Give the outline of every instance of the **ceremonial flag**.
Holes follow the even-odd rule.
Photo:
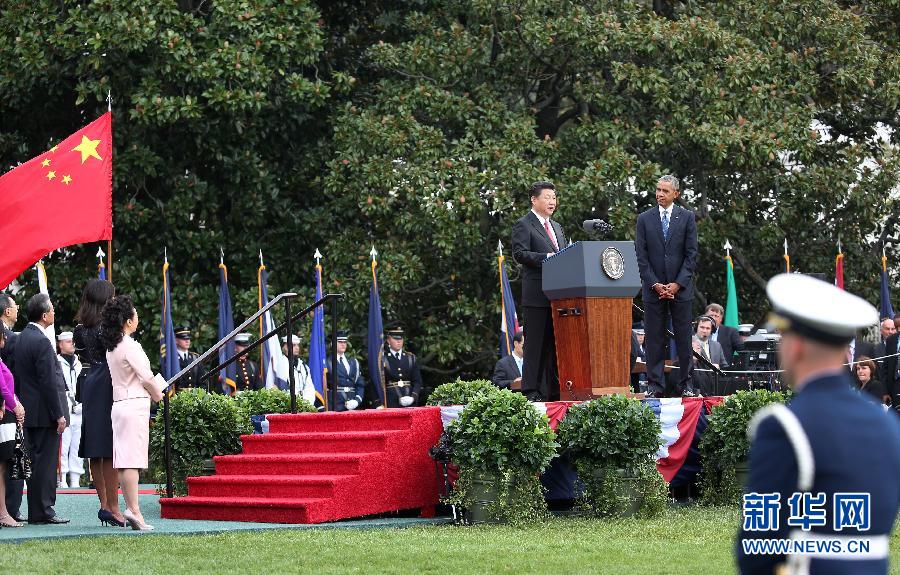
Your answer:
[[[168,380],[175,376],[180,370],[180,364],[177,352],[171,309],[171,288],[169,280],[169,263],[165,257],[162,270],[163,286],[160,331],[160,366],[162,376]]]
[[[278,373],[277,367],[283,355],[277,334],[267,340],[262,347],[262,367],[265,377],[265,388],[288,389],[288,373]],[[267,279],[268,273],[260,251],[260,265],[258,269],[259,309],[263,308],[269,301],[267,290]],[[271,311],[267,311],[260,319],[260,337],[274,330],[275,326],[272,316]]]
[[[883,247],[881,279],[880,300],[880,318],[882,319],[894,317],[894,311],[892,307],[887,270],[887,259]]]
[[[371,379],[382,405],[386,406],[386,393],[383,370],[384,334],[382,314],[377,277],[377,253],[373,245],[370,253],[372,260],[371,264],[372,278],[369,301],[367,338],[368,366]]]
[[[324,324],[324,310],[322,306],[314,308],[308,359],[311,378],[313,382],[317,399],[327,408],[327,404],[324,383],[326,379],[326,358]],[[322,299],[322,267],[319,262],[322,256],[317,248],[315,254],[316,264],[314,269],[315,283],[315,301]]]
[[[842,252],[840,241],[838,243],[838,253],[836,257],[835,264],[835,284],[839,289],[844,290],[844,269],[843,265],[844,261],[844,255]]]
[[[40,293],[45,294],[49,297],[48,284],[45,267],[41,259],[39,260],[35,266],[37,273]],[[50,324],[44,331],[55,351],[56,348],[56,341],[55,324]]]
[[[785,273],[790,273],[791,270],[790,265],[790,257],[788,253],[788,243],[785,237],[784,244],[784,253],[783,257],[785,264]]]
[[[727,239],[725,246],[726,252],[726,268],[727,290],[725,312],[725,316],[723,322],[724,325],[735,328],[739,327],[739,320],[738,303],[734,273],[734,267],[732,258],[729,251],[732,247]]]
[[[500,351],[500,358],[508,356],[512,353],[514,345],[513,339],[519,328],[515,306],[505,265],[505,258],[502,253],[502,242],[498,241],[498,266],[500,282],[501,304]]]
[[[234,330],[234,325],[232,305],[228,284],[227,269],[222,258],[219,265],[220,284],[219,291],[218,322],[217,340],[221,341]],[[233,363],[219,372],[219,382],[223,393],[234,395],[236,391],[237,365]],[[220,364],[235,355],[235,345],[233,340],[229,340],[217,353]]]
[[[107,113],[51,148],[0,177],[0,195],[3,199],[5,217],[0,218],[0,238],[4,238],[3,248],[0,252],[0,286],[7,286],[20,274],[53,250],[74,244],[112,239],[112,155],[111,114]]]

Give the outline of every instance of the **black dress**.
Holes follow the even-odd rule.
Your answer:
[[[87,328],[80,324],[73,330],[73,341],[82,366],[82,370],[77,381],[76,387],[82,403],[82,433],[78,456],[89,458],[113,458],[112,437],[111,410],[113,401],[111,376],[106,361],[106,353],[101,340],[99,326]]]

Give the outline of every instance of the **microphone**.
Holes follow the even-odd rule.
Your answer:
[[[592,219],[583,221],[583,228],[586,232],[590,233],[594,232],[602,236],[607,234],[613,231],[612,226],[602,219]]]

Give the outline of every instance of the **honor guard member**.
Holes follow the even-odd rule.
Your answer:
[[[409,407],[415,405],[422,387],[422,381],[416,356],[403,350],[404,340],[404,332],[401,326],[386,332],[389,349],[384,355],[384,377],[387,399],[387,407]]]
[[[869,303],[826,282],[798,274],[780,274],[769,281],[766,292],[773,306],[772,324],[783,333],[778,354],[785,378],[797,393],[789,405],[774,404],[760,410],[750,423],[748,434],[751,439],[749,479],[745,488],[743,525],[735,548],[741,573],[887,574],[888,570],[888,542],[900,505],[900,419],[870,398],[853,390],[851,377],[843,367],[850,342],[858,330],[876,324],[879,315]],[[762,554],[756,545],[778,545],[782,550]]]
[[[67,487],[76,488],[80,486],[80,478],[85,472],[83,459],[78,456],[82,427],[82,408],[81,403],[76,401],[75,396],[77,379],[82,369],[82,365],[75,353],[75,346],[73,342],[73,333],[69,331],[64,331],[57,335],[59,352],[58,358],[66,388],[66,396],[70,417],[70,424],[62,434],[59,467],[58,487]]]
[[[336,350],[338,367],[336,372],[337,378],[336,405],[332,408],[336,411],[355,410],[361,405],[366,383],[361,374],[360,365],[357,359],[346,355],[346,351],[348,347],[348,331],[339,329],[336,336],[337,344]],[[326,361],[329,371],[331,370],[331,359],[329,356]]]
[[[236,391],[257,390],[263,387],[258,364],[249,358],[249,354],[244,354],[237,359],[236,366]],[[240,333],[235,336],[234,342],[235,346],[235,353],[239,353],[246,349],[251,342],[252,337],[250,333]]]
[[[294,375],[294,385],[297,395],[314,406],[316,399],[316,392],[309,368],[300,356],[301,350],[301,338],[296,335],[292,335]],[[288,336],[282,336],[283,354],[277,361],[275,369],[278,388],[289,391],[288,350]]]
[[[176,348],[179,358],[179,370],[184,369],[200,356],[196,353],[190,351],[191,341],[191,330],[189,326],[176,326],[174,331],[176,340]],[[187,373],[175,384],[178,390],[199,387],[200,385],[199,379],[201,375],[201,366],[199,365]]]

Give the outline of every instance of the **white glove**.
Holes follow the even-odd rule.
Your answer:
[[[399,398],[399,402],[402,407],[407,407],[411,406],[414,402],[414,398],[411,396],[403,396]]]
[[[347,410],[354,410],[359,406],[359,402],[358,401],[354,399],[350,399],[345,402],[345,406]]]

